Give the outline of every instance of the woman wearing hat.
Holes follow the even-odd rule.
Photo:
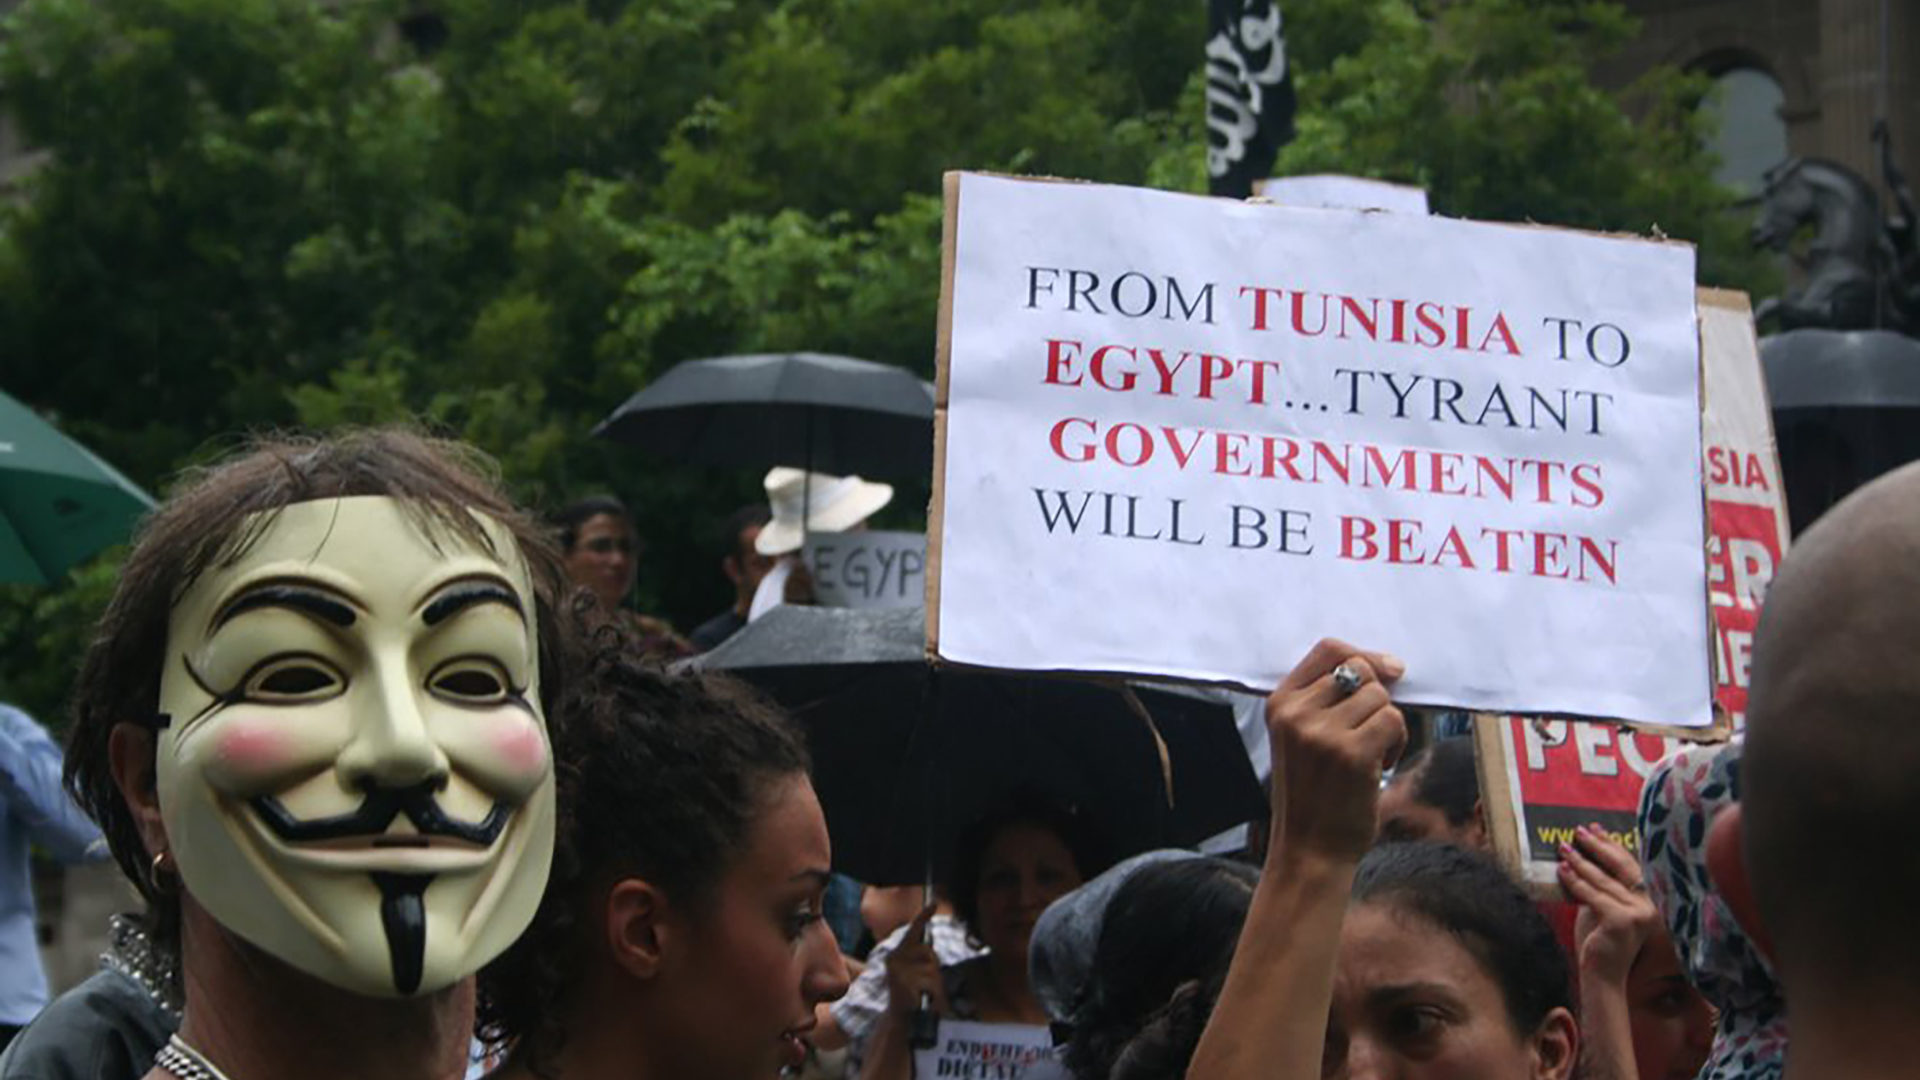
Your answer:
[[[754,540],[757,552],[781,559],[760,583],[747,617],[751,622],[781,603],[812,603],[812,578],[797,556],[808,535],[854,531],[863,528],[867,519],[890,503],[894,491],[890,485],[867,481],[858,476],[837,476],[781,466],[768,470],[764,482],[772,517]]]

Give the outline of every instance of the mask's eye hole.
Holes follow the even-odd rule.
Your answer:
[[[247,699],[266,702],[303,703],[324,700],[344,691],[345,680],[330,664],[313,656],[297,656],[273,660],[262,665],[248,677],[244,688]]]
[[[505,701],[510,692],[509,680],[503,667],[496,662],[479,657],[468,657],[448,662],[434,672],[429,681],[432,691],[443,699],[460,704],[485,705]]]

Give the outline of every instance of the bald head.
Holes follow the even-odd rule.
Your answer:
[[[1743,776],[1744,832],[1754,894],[1778,948],[1781,972],[1791,994],[1803,987],[1864,993],[1897,980],[1909,994],[1920,990],[1920,935],[1912,932],[1910,909],[1920,894],[1920,859],[1912,854],[1920,828],[1920,464],[1875,480],[1836,507],[1800,538],[1769,589],[1755,642]]]

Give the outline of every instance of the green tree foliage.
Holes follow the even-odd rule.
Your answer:
[[[140,481],[162,491],[177,469],[230,447],[241,430],[417,418],[494,452],[520,497],[542,507],[605,488],[630,499],[650,547],[642,560],[642,602],[689,624],[726,602],[709,523],[757,493],[757,477],[676,467],[586,438],[593,423],[664,367],[688,357],[798,348],[845,352],[932,372],[943,170],[984,169],[1201,189],[1203,3],[1184,0],[446,0],[424,7],[409,0],[26,0],[0,30],[0,99],[48,161],[0,211],[0,383]],[[1632,31],[1615,6],[1574,0],[1284,0],[1303,114],[1280,171],[1342,171],[1426,185],[1441,213],[1666,233],[1702,242],[1705,277],[1743,285],[1753,273],[1691,126],[1696,84],[1666,71],[1622,99],[1593,86],[1584,63]],[[51,716],[115,567],[110,555],[55,592],[0,591],[0,691]],[[910,525],[926,483],[909,479],[893,513]]]
[[[1756,288],[1769,284],[1769,262],[1748,250],[1744,220],[1729,211],[1730,193],[1713,182],[1698,105],[1709,86],[1704,78],[1658,67],[1624,90],[1606,90],[1592,82],[1585,64],[1629,41],[1636,25],[1620,6],[1594,0],[1361,0],[1293,0],[1285,5],[1302,108],[1298,137],[1282,151],[1277,172],[1344,172],[1413,184],[1427,189],[1435,212],[1461,217],[1542,223],[1641,234],[1660,233],[1698,243],[1704,283]]]

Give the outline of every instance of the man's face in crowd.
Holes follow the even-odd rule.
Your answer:
[[[739,532],[734,555],[727,560],[724,569],[735,585],[737,598],[752,598],[761,580],[771,569],[775,562],[774,557],[761,554],[755,549],[755,542],[762,529],[761,525],[750,525]]]
[[[637,572],[638,544],[630,521],[622,514],[605,513],[595,515],[580,525],[573,548],[565,554],[565,568],[572,583],[590,590],[606,609],[617,609],[632,590]]]
[[[1408,776],[1395,779],[1381,795],[1378,814],[1379,822],[1376,838],[1379,842],[1429,842],[1449,844],[1470,850],[1485,850],[1488,846],[1485,830],[1476,817],[1460,825],[1452,824],[1439,808],[1421,802],[1414,796],[1419,777]]]
[[[360,497],[295,504],[281,510],[237,560],[206,572],[173,608],[159,704],[167,719],[156,753],[160,808],[184,883],[196,901],[227,929],[298,969],[355,992],[389,996],[432,992],[466,977],[512,942],[531,919],[545,886],[553,842],[555,791],[545,722],[539,702],[535,602],[530,576],[511,535],[495,521],[479,518],[493,550],[448,533],[429,540],[395,499]]]

